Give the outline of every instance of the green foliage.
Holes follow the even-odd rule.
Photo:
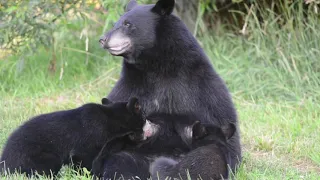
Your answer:
[[[103,32],[105,32],[110,24],[111,24],[115,23],[120,16],[124,11],[124,8],[128,1],[126,0],[120,0],[114,1],[106,0],[102,0],[102,4],[107,10],[108,8],[108,15],[105,20],[105,25],[103,29]]]
[[[244,17],[246,24],[238,27],[236,32],[227,30],[224,26],[217,26],[204,32],[199,37],[199,41],[218,72],[226,82],[231,92],[239,114],[241,135],[241,140],[243,145],[244,159],[239,171],[235,175],[235,179],[319,179],[320,175],[320,138],[318,134],[320,125],[320,90],[320,36],[319,32],[320,26],[319,16],[315,12],[315,8],[310,4],[308,11],[308,16],[303,15],[301,4],[283,4],[288,13],[280,13],[274,8],[263,8],[264,4],[256,4],[248,7],[242,13],[233,11]],[[78,10],[84,16],[67,17],[66,13],[62,15],[46,29],[35,30],[30,31],[47,33],[55,39],[50,43],[54,48],[50,52],[42,43],[38,43],[35,53],[21,55],[17,53],[0,61],[0,150],[4,145],[5,141],[12,131],[27,119],[38,114],[77,107],[84,103],[91,102],[99,102],[111,89],[119,77],[121,66],[121,58],[113,57],[101,48],[98,42],[100,35],[109,29],[123,11],[126,1],[122,0],[115,1],[105,0],[100,2],[106,10],[100,10],[90,11],[90,5],[81,5]],[[16,15],[27,11],[20,8],[32,1],[6,1],[7,9],[1,4],[1,13],[12,15],[15,20],[13,24],[5,23],[16,31],[20,29],[14,29],[15,23],[20,23]],[[64,167],[60,173],[60,179],[91,179],[89,173],[86,169],[74,170],[69,167]],[[56,60],[56,70],[53,74],[48,72],[49,60]],[[4,176],[0,179],[25,179],[22,175]],[[1,29],[1,34],[7,32],[10,37],[9,30]],[[199,6],[204,12],[209,9],[205,6]],[[22,18],[22,27],[29,27]],[[31,35],[28,39],[25,44],[31,42]],[[29,12],[22,16],[29,17]],[[38,179],[48,179],[42,176]]]
[[[105,32],[109,26],[117,21],[121,14],[123,14],[126,6],[129,0],[118,0],[114,1],[106,0],[101,0],[101,2],[104,8],[108,10],[108,15],[105,20],[105,25],[103,29],[103,32]],[[150,3],[150,0],[137,0],[137,2],[142,4],[146,3]]]
[[[49,47],[53,41],[53,33],[56,29],[57,25],[56,21],[66,21],[71,18],[68,18],[68,13],[72,12],[75,16],[73,18],[81,14],[82,7],[79,0],[52,1],[36,0],[30,0],[24,1],[16,0],[14,1],[9,0],[1,2],[0,20],[1,24],[0,29],[0,33],[2,36],[0,38],[0,44],[2,48],[13,50],[17,52],[35,51],[40,45],[42,46]],[[78,3],[78,7],[76,6]]]
[[[248,24],[245,29],[245,36],[235,36],[234,34],[221,34],[222,31],[215,32],[216,36],[206,36],[200,39],[210,55],[215,58],[214,62],[219,69],[228,70],[227,82],[230,82],[230,88],[245,94],[249,91],[248,98],[258,98],[262,95],[279,99],[290,100],[301,100],[310,97],[316,98],[316,100],[320,100],[320,94],[318,90],[320,87],[320,66],[319,62],[320,52],[320,36],[318,32],[320,22],[319,19],[309,17],[307,24],[301,24],[300,27],[294,27],[288,21],[288,25],[282,27],[278,25],[272,11],[268,15],[269,17],[264,24],[261,24],[255,15],[255,10],[248,20]],[[247,76],[246,83],[240,83],[244,79],[238,79],[239,74]],[[227,67],[234,67],[232,70]],[[269,82],[264,84],[265,80]],[[234,82],[237,86],[233,86]]]

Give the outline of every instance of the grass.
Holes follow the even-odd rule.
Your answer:
[[[249,19],[248,36],[244,37],[217,31],[199,39],[215,68],[225,81],[233,96],[239,115],[241,135],[241,140],[243,145],[244,159],[239,171],[235,175],[236,179],[320,179],[320,137],[318,133],[320,129],[320,44],[319,23],[315,22],[307,24],[302,29],[286,28],[280,29],[272,21],[260,26],[253,17]],[[56,45],[57,65],[57,71],[53,74],[48,73],[48,65],[52,57],[50,52],[40,48],[36,54],[26,55],[22,58],[18,56],[12,56],[6,59],[0,60],[0,151],[3,147],[7,138],[14,129],[29,118],[36,115],[53,111],[72,108],[88,102],[100,102],[101,98],[107,95],[119,77],[121,63],[121,59],[112,57],[100,48],[97,41],[100,30],[92,29],[93,33],[89,37],[89,44],[88,65],[86,65],[87,56],[84,41],[79,38],[80,32],[66,33]],[[66,167],[60,173],[60,179],[90,179],[90,175],[85,170],[79,171],[74,171]],[[1,179],[24,179],[23,175],[16,175],[1,177]]]

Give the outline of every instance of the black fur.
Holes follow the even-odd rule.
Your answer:
[[[124,14],[115,25],[100,41],[102,47],[108,50],[112,55],[123,56],[123,64],[120,78],[115,86],[108,96],[108,98],[114,101],[124,101],[133,96],[138,97],[145,113],[149,115],[153,113],[171,113],[179,114],[192,113],[196,115],[202,123],[206,123],[218,126],[222,126],[227,124],[232,123],[238,126],[237,114],[228,90],[224,82],[216,72],[212,66],[209,59],[194,37],[187,29],[183,22],[173,14],[170,14],[174,4],[174,0],[159,0],[156,5],[138,5],[130,6],[129,11]],[[227,142],[231,152],[231,169],[234,170],[241,160],[241,152],[239,131],[237,131],[233,137]],[[121,50],[116,51],[114,42],[121,44]],[[114,41],[114,37],[120,37],[121,41]],[[207,156],[212,156],[210,152]],[[111,166],[117,166],[115,163]]]
[[[1,162],[0,170],[3,174],[6,169],[10,173],[16,171],[30,175],[36,171],[40,174],[51,175],[51,171],[54,176],[58,172],[63,164],[73,162],[82,166],[90,170],[92,165],[93,160],[107,140],[133,132],[141,132],[144,122],[141,115],[139,106],[137,106],[137,99],[133,98],[128,102],[119,102],[113,103],[105,99],[102,101],[104,105],[91,103],[72,110],[61,111],[40,115],[29,120],[12,133],[5,146],[0,161]]]
[[[128,178],[135,179],[135,177],[139,177],[141,179],[147,179],[149,176],[149,174],[144,172],[145,171],[140,171],[140,168],[145,169],[149,167],[149,162],[144,155],[136,154],[134,156],[127,152],[121,150],[128,149],[135,149],[138,145],[140,139],[133,139],[126,135],[124,136],[118,137],[107,142],[103,147],[97,156],[94,160],[92,166],[92,173],[95,178],[112,179],[119,179],[115,177],[122,176]],[[109,172],[109,171],[117,173],[111,176],[105,173]],[[119,171],[118,166],[121,166],[122,169],[125,169],[125,171]],[[126,159],[118,163],[118,157],[122,157],[119,159]],[[105,163],[107,159],[109,163],[107,167]],[[117,166],[113,166],[114,163]]]
[[[201,179],[212,179],[216,180],[221,179],[228,179],[229,175],[228,167],[230,164],[230,149],[226,145],[228,139],[233,136],[234,132],[236,131],[236,127],[232,124],[226,125],[221,128],[215,127],[217,126],[196,124],[193,127],[193,134],[192,151],[191,151],[180,158],[176,158],[162,157],[158,158],[151,164],[150,168],[150,172],[152,179],[165,179],[168,177],[173,178],[184,179],[188,179],[189,176],[192,179],[197,179],[201,177]],[[183,136],[186,134],[180,134]],[[210,156],[207,154],[210,153]]]
[[[148,171],[150,163],[155,158],[162,156],[177,157],[190,151],[190,146],[184,142],[178,132],[179,128],[183,128],[188,125],[191,119],[189,115],[180,115],[158,114],[154,114],[147,117],[146,119],[156,126],[157,124],[158,131],[145,141],[138,143],[129,143],[128,137],[122,137],[126,140],[115,139],[114,141],[108,142],[95,160],[93,166],[93,173],[98,176],[103,175],[103,179],[116,179],[122,176],[126,179],[134,177],[138,177],[141,179],[147,179],[150,175]],[[178,121],[182,125],[177,128],[176,125]],[[135,139],[139,140],[142,138],[137,138]]]
[[[161,155],[165,155],[179,157],[183,153],[190,151],[189,145],[184,141],[188,138],[183,138],[178,131],[185,127],[177,128],[176,124],[182,124],[186,126],[193,124],[193,120],[194,120],[192,115],[181,115],[171,114],[157,113],[155,114],[149,115],[146,119],[152,123],[158,126],[158,130],[157,133],[148,138],[145,142],[133,151],[149,156],[156,157]],[[191,123],[185,123],[189,121]],[[190,121],[192,118],[192,122]]]
[[[140,170],[148,168],[153,159],[157,159],[151,164],[150,173],[154,179],[157,179],[157,171],[161,180],[167,176],[172,177],[178,177],[179,172],[186,179],[186,174],[183,169],[189,169],[191,177],[195,179],[200,172],[203,179],[213,178],[215,179],[219,178],[221,173],[224,178],[228,178],[228,170],[227,165],[231,165],[230,156],[230,149],[226,146],[227,140],[231,138],[236,131],[236,127],[232,124],[226,125],[221,128],[210,124],[206,125],[201,124],[194,116],[190,115],[153,114],[147,117],[147,121],[156,126],[150,127],[157,129],[147,141],[143,142],[138,145],[133,143],[129,144],[130,140],[127,140],[127,136],[116,139],[107,143],[93,163],[93,171],[95,175],[99,175],[103,174],[103,179],[117,178],[122,176],[126,179],[134,177],[138,177],[141,179],[147,179],[150,174]],[[210,158],[206,156],[208,152],[211,152]],[[118,174],[109,174],[115,172]]]

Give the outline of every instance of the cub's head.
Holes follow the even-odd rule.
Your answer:
[[[131,0],[127,5],[125,12],[115,24],[113,28],[102,36],[99,41],[102,47],[110,52],[109,53],[115,56],[132,57],[134,58],[125,58],[125,60],[133,62],[126,62],[132,64],[136,63],[134,59],[142,53],[148,53],[148,49],[151,49],[155,45],[157,37],[157,32],[162,30],[159,30],[159,23],[164,20],[168,20],[166,17],[170,16],[174,8],[175,0],[159,0],[156,4],[144,5],[138,5],[135,0]]]
[[[233,136],[236,130],[236,126],[232,123],[225,124],[220,127],[210,124],[202,124],[198,121],[195,122],[189,126],[185,126],[183,131],[180,130],[180,134],[187,144],[190,144],[198,140],[203,142],[204,144],[210,142],[218,142],[224,144]]]
[[[133,97],[126,102],[113,102],[106,98],[103,98],[101,101],[104,106],[105,111],[108,117],[110,125],[115,130],[119,128],[126,129],[134,131],[142,131],[142,129],[145,123],[145,121],[143,118],[140,105],[137,98]]]

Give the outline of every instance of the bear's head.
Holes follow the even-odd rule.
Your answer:
[[[154,48],[156,44],[159,40],[159,33],[161,30],[158,26],[169,19],[173,16],[172,12],[174,8],[175,0],[159,0],[156,4],[144,5],[138,5],[135,0],[131,0],[127,5],[125,12],[115,24],[113,28],[102,37],[99,41],[102,47],[110,52],[113,56],[123,56],[126,61],[130,64],[135,64],[138,56],[145,54],[152,53],[150,49]]]
[[[142,131],[142,129],[145,123],[145,121],[143,118],[140,105],[137,98],[133,97],[128,100],[128,102],[113,102],[106,98],[103,98],[101,101],[105,108],[105,111],[109,119],[109,123],[112,124],[111,127],[128,129],[134,131]]]
[[[227,140],[231,138],[234,134],[236,130],[235,124],[231,123],[227,124],[220,127],[210,124],[203,124],[199,122],[201,121],[188,121],[190,122],[183,123],[179,122],[175,123],[175,128],[178,133],[181,137],[184,142],[188,145],[190,145],[194,142],[198,140],[204,144],[213,142],[217,142],[222,144],[226,144]]]
[[[225,145],[228,140],[233,136],[236,130],[236,126],[232,123],[230,123],[223,125],[220,127],[210,124],[202,124],[198,121],[197,121],[189,128],[192,128],[192,134],[187,134],[183,135],[186,136],[186,139],[199,140],[200,140],[204,143],[209,142],[217,142]]]

